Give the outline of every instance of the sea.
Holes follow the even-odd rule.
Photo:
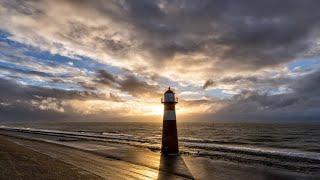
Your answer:
[[[207,122],[180,122],[177,124],[178,130],[179,146],[181,154],[198,157],[203,157],[218,160],[227,161],[240,164],[255,165],[262,167],[270,167],[280,169],[285,169],[290,171],[311,174],[320,172],[320,124],[274,123],[226,123],[209,121]],[[16,124],[16,126],[31,128],[54,130],[77,132],[83,135],[98,135],[109,141],[114,143],[131,145],[149,149],[153,151],[160,151],[161,143],[162,123],[148,122],[61,122],[57,123],[32,123]]]

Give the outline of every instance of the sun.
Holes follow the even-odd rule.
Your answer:
[[[163,106],[159,105],[154,105],[150,107],[150,112],[149,110],[150,114],[155,115],[162,115],[163,113]]]

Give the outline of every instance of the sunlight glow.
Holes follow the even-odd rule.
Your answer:
[[[150,106],[150,110],[148,114],[151,115],[162,115],[163,113],[163,105],[161,104],[157,105]]]

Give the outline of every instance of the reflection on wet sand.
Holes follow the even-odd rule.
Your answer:
[[[171,179],[176,179],[178,175],[179,177],[179,179],[194,179],[190,172],[189,171],[182,157],[180,156],[175,156],[161,155],[160,157],[159,172],[158,176],[158,180]]]

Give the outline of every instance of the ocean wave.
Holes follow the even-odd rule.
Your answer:
[[[215,151],[228,152],[242,154],[258,156],[261,156],[273,158],[280,158],[288,160],[299,161],[311,162],[320,163],[320,154],[318,153],[301,151],[290,149],[286,149],[262,147],[250,147],[246,146],[228,145],[219,144],[205,143],[181,143],[181,145],[191,148]]]
[[[199,143],[209,143],[224,144],[240,144],[245,145],[250,143],[243,142],[231,141],[230,140],[226,141],[217,140],[203,139],[196,138],[186,137],[180,137],[179,140],[181,142]]]

